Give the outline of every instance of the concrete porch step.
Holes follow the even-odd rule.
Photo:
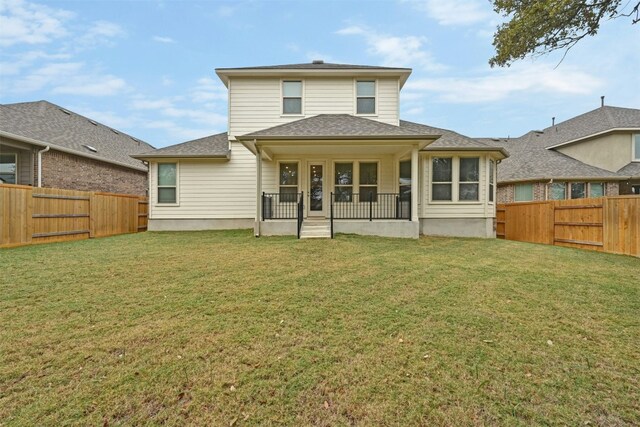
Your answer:
[[[331,234],[330,225],[329,221],[311,220],[313,221],[303,221],[301,231],[300,238],[331,238]]]

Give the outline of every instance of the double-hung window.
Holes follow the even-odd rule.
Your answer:
[[[603,197],[604,195],[604,183],[590,183],[589,186],[589,197]]]
[[[302,114],[302,81],[282,81],[282,93],[283,99],[282,110],[283,114],[293,114],[298,115]]]
[[[403,201],[410,201],[411,199],[411,161],[407,160],[408,161],[401,161],[399,164],[399,183],[400,199]]]
[[[549,185],[549,200],[562,200],[566,199],[566,182],[554,182]]]
[[[177,203],[177,163],[159,163],[158,166],[157,193],[157,202],[163,204],[173,204]]]
[[[432,200],[437,201],[451,201],[452,199],[453,158],[432,158]]]
[[[359,114],[370,114],[368,115],[376,114],[376,81],[356,81],[356,113]]]
[[[633,146],[634,150],[633,161],[639,161],[640,163],[640,134],[635,134],[634,137],[634,144]]]
[[[342,162],[340,163],[335,163],[335,202],[351,202],[353,193],[353,162]]]
[[[458,199],[461,201],[479,201],[479,158],[460,158],[459,177],[459,195]]]
[[[361,202],[370,201],[377,202],[378,166],[377,162],[359,162],[359,196]]]
[[[514,198],[516,202],[523,201],[532,201],[534,197],[533,196],[533,184],[529,183],[522,184],[515,184],[515,196]]]
[[[583,182],[575,182],[570,184],[571,190],[570,188],[571,199],[576,199],[583,198],[587,197],[586,192],[586,190],[587,184]]]
[[[279,184],[280,202],[293,202],[297,201],[298,185],[298,162],[289,162],[285,163],[280,163]]]
[[[5,153],[0,155],[0,183],[15,184],[17,183],[17,154],[13,153]]]
[[[489,163],[489,202],[493,202],[494,200],[494,178],[495,164],[494,160],[490,160]]]

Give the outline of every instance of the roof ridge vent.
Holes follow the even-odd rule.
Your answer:
[[[324,64],[324,60],[318,59],[316,59],[312,61],[312,65],[313,64],[317,65]]]
[[[83,144],[83,147],[87,148],[88,150],[93,152],[97,152],[97,149],[96,148],[92,146],[87,144]]]

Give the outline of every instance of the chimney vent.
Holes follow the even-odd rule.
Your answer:
[[[601,107],[604,107],[604,102],[605,96],[601,96]]]
[[[316,64],[316,65],[320,64],[324,64],[324,60],[316,59],[317,60],[314,60],[313,59],[312,64]]]
[[[556,125],[555,124],[555,117],[552,117],[552,126]]]

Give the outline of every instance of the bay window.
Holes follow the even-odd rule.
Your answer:
[[[494,200],[494,180],[495,168],[495,164],[494,160],[490,160],[489,165],[489,202],[493,202]]]
[[[432,200],[439,201],[452,201],[452,182],[453,158],[432,158]]]
[[[460,158],[459,177],[459,201],[479,201],[479,158]]]

